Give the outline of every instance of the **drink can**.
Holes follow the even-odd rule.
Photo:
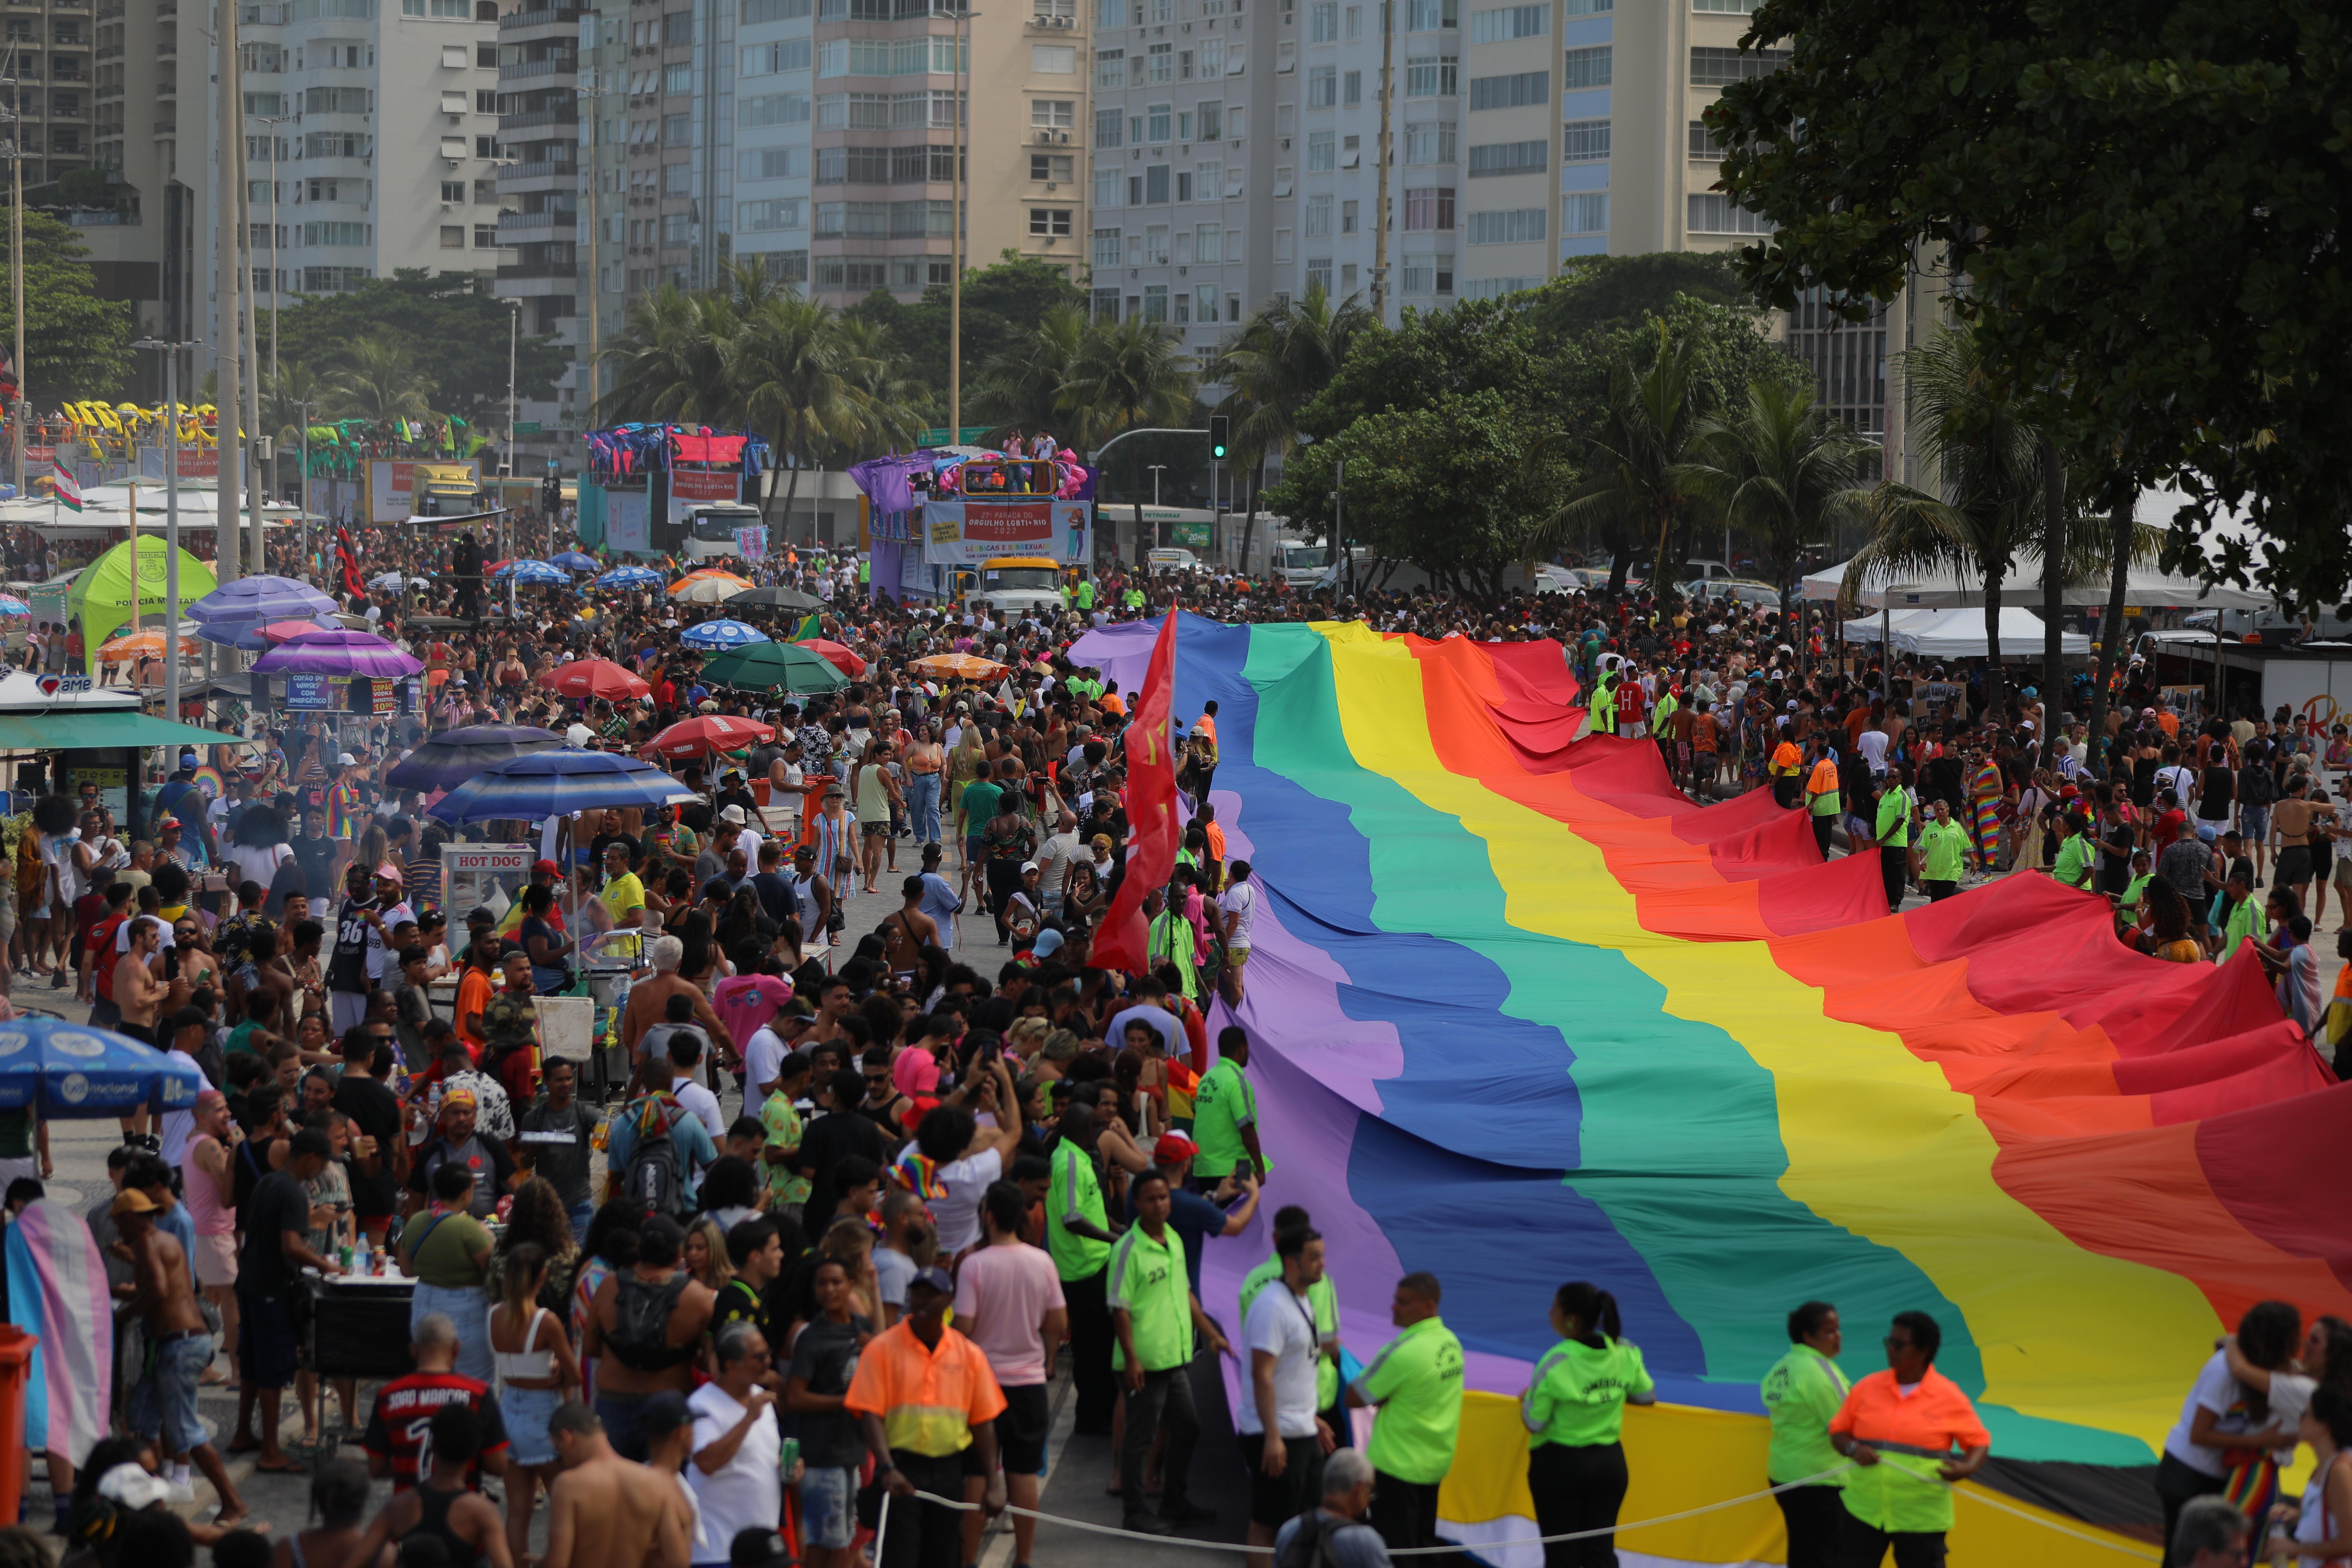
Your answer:
[[[780,1475],[788,1480],[798,1463],[800,1456],[800,1440],[796,1437],[784,1437],[780,1444],[779,1465]]]

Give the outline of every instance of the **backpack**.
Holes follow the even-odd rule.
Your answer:
[[[604,1344],[624,1365],[641,1372],[656,1372],[681,1363],[694,1355],[696,1346],[672,1347],[667,1338],[669,1319],[691,1277],[681,1271],[661,1285],[646,1282],[631,1270],[621,1274],[616,1285],[614,1329],[604,1337]]]
[[[1298,1519],[1299,1527],[1277,1558],[1275,1568],[1323,1568],[1331,1561],[1330,1543],[1336,1530],[1318,1507],[1311,1507]]]
[[[648,1215],[677,1215],[685,1212],[685,1187],[683,1163],[666,1121],[657,1133],[641,1134],[632,1152],[626,1172],[625,1193]]]

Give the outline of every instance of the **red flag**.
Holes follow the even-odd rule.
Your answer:
[[[1094,967],[1141,973],[1149,967],[1149,929],[1140,906],[1147,891],[1166,886],[1173,871],[1181,835],[1177,813],[1176,766],[1170,738],[1177,612],[1172,603],[1163,617],[1146,677],[1127,730],[1129,844],[1123,878],[1091,945],[1089,963]]]

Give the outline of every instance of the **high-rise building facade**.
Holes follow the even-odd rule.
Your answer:
[[[94,58],[98,21],[89,0],[9,0],[0,10],[0,28],[5,28],[5,59],[14,84],[0,87],[0,104],[16,116],[11,137],[24,151],[23,182],[28,190],[48,184],[65,174],[91,167],[95,157],[99,76]]]
[[[498,17],[498,76],[499,237],[508,256],[497,268],[497,293],[520,301],[520,330],[533,336],[553,335],[571,360],[551,401],[527,401],[518,406],[517,423],[539,428],[517,440],[517,474],[542,473],[547,455],[562,458],[578,427],[585,381],[573,373],[584,361],[583,300],[586,278],[580,261],[585,159],[580,69],[582,50],[599,25],[593,15],[570,0],[522,0]]]

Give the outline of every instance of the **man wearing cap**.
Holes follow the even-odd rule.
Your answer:
[[[1005,1483],[998,1469],[993,1420],[1007,1408],[1005,1399],[982,1351],[944,1321],[956,1289],[946,1269],[920,1268],[908,1283],[908,1315],[867,1344],[845,1399],[845,1409],[857,1417],[879,1481],[893,1500],[884,1557],[876,1568],[956,1568],[961,1560],[961,1526],[958,1511],[933,1502],[916,1503],[917,1490],[952,1500],[961,1495],[965,1449],[974,1450],[971,1468],[988,1478],[982,1500],[984,1512],[993,1518],[1005,1505]]]
[[[290,1303],[303,1266],[333,1277],[343,1272],[336,1261],[313,1251],[306,1238],[311,1227],[311,1208],[306,1184],[318,1176],[332,1153],[326,1131],[307,1126],[292,1135],[285,1167],[264,1174],[238,1212],[244,1233],[236,1282],[240,1330],[238,1361],[242,1372],[236,1435],[229,1446],[233,1452],[253,1447],[252,1417],[257,1403],[261,1414],[257,1470],[299,1474],[306,1468],[284,1453],[278,1443],[280,1398],[295,1370],[297,1342]]]
[[[218,1524],[233,1525],[248,1512],[196,1414],[199,1380],[210,1363],[215,1346],[197,1304],[188,1258],[179,1241],[157,1226],[158,1205],[144,1191],[127,1185],[116,1194],[108,1211],[131,1256],[134,1292],[121,1310],[142,1318],[150,1353],[127,1406],[130,1428],[159,1442],[172,1466],[171,1485],[185,1502],[190,1459],[200,1468],[222,1499]]]
[[[814,869],[824,878],[835,897],[845,901],[854,892],[855,866],[852,832],[856,823],[845,813],[846,788],[837,778],[825,783],[819,809],[806,815],[797,847],[809,847],[814,854]],[[818,933],[804,929],[804,937],[814,937]]]
[[[1153,1145],[1153,1164],[1169,1176],[1172,1193],[1168,1226],[1183,1242],[1189,1284],[1196,1295],[1200,1289],[1202,1254],[1206,1238],[1236,1237],[1247,1230],[1258,1205],[1260,1188],[1254,1172],[1244,1166],[1228,1174],[1206,1195],[1191,1189],[1190,1181],[1198,1147],[1185,1133],[1172,1131],[1162,1134]],[[1131,1221],[1136,1214],[1133,1195],[1130,1191],[1128,1212]]]

